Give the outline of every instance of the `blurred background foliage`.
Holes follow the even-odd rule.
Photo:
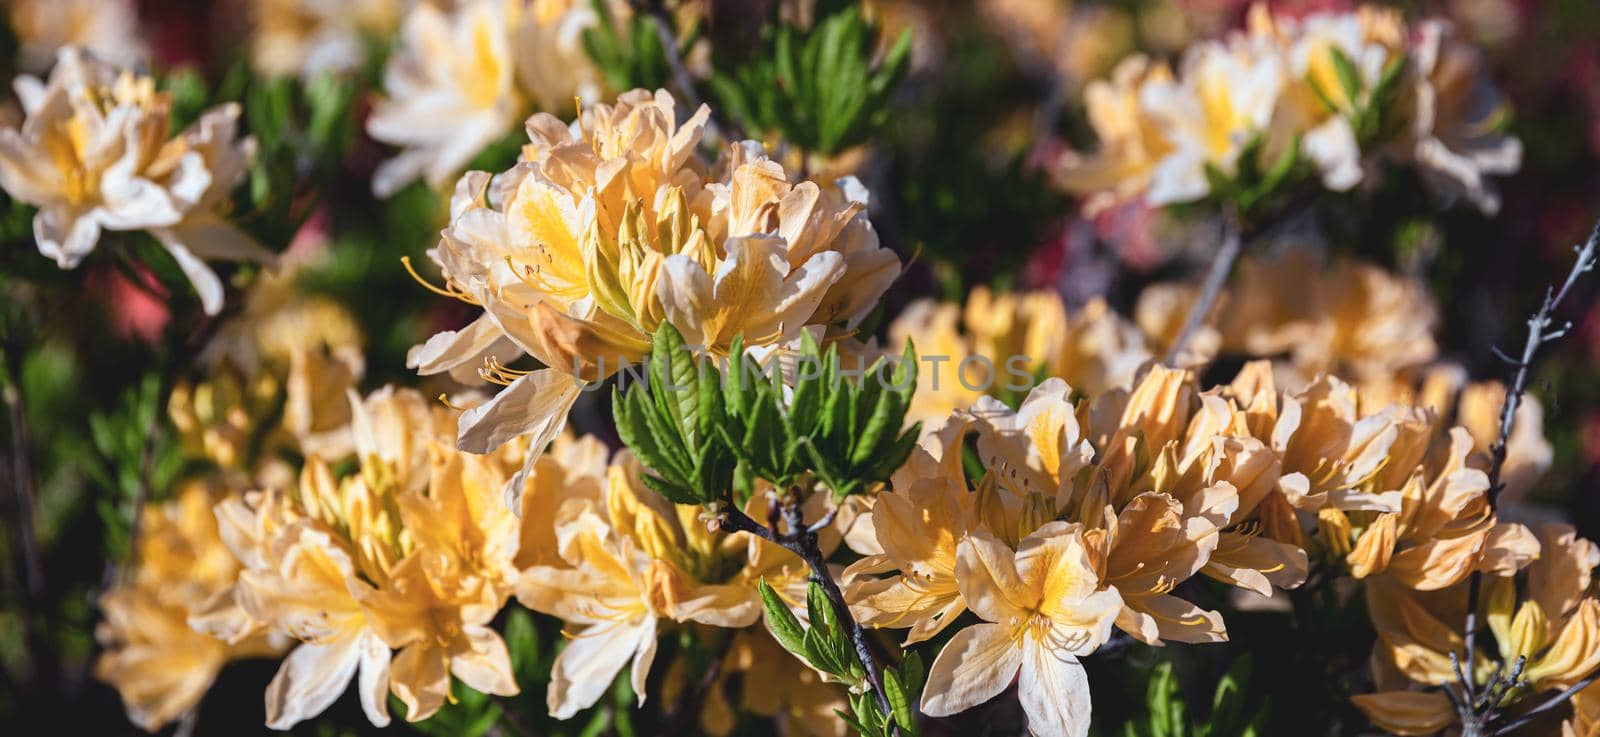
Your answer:
[[[922,0],[819,3],[802,15],[772,0],[704,0],[706,24],[682,22],[679,3],[652,2],[583,40],[613,87],[673,85],[660,27],[691,62],[705,52],[717,74],[697,75],[696,93],[743,134],[783,146],[787,162],[820,176],[845,167],[860,172],[871,195],[873,225],[910,266],[891,292],[885,312],[923,295],[957,298],[974,286],[1054,288],[1075,304],[1101,294],[1126,315],[1141,286],[1166,277],[1209,245],[1210,235],[1142,212],[1116,211],[1089,218],[1051,185],[1041,163],[1063,149],[1092,143],[1082,108],[1082,87],[1135,48],[1171,58],[1188,42],[1238,25],[1247,5],[1239,0]],[[157,500],[186,464],[159,400],[184,373],[214,321],[199,316],[176,265],[153,243],[129,236],[131,249],[101,248],[75,272],[62,272],[36,254],[26,209],[8,200],[0,204],[0,348],[25,404],[35,483],[32,518],[40,560],[28,562],[14,525],[0,531],[5,606],[0,609],[0,721],[10,733],[131,733],[114,691],[90,678],[96,596],[125,551],[138,487]],[[1518,343],[1523,321],[1587,230],[1600,194],[1600,4],[1589,0],[1418,0],[1392,3],[1413,15],[1449,16],[1483,47],[1516,113],[1510,124],[1527,149],[1522,171],[1504,184],[1505,208],[1491,220],[1464,206],[1436,216],[1414,176],[1391,171],[1371,193],[1325,198],[1314,213],[1337,249],[1428,279],[1440,307],[1440,352],[1482,379],[1504,375],[1490,348]],[[249,14],[241,1],[145,0],[139,15],[182,126],[209,104],[238,99],[262,151],[233,207],[246,228],[275,250],[316,250],[295,285],[351,309],[365,337],[365,389],[416,379],[405,368],[405,350],[438,330],[457,328],[472,316],[466,306],[426,294],[399,264],[431,246],[447,213],[443,199],[419,183],[384,202],[370,195],[370,173],[387,152],[361,132],[386,51],[375,39],[367,65],[344,76],[263,79],[242,58]],[[1152,649],[1111,645],[1089,661],[1098,723],[1123,725],[1101,737],[1234,737],[1299,734],[1303,724],[1327,725],[1329,734],[1357,735],[1362,725],[1346,701],[1370,638],[1364,615],[1331,607],[1298,607],[1308,619],[1228,609],[1221,590],[1195,580],[1185,596],[1224,611],[1235,638],[1228,646]],[[510,606],[501,616],[524,695],[507,700],[456,687],[457,700],[428,722],[390,728],[432,735],[647,735],[678,717],[669,702],[638,708],[624,678],[596,708],[566,723],[549,719],[541,695],[561,639],[558,624]],[[1600,312],[1593,306],[1537,367],[1555,463],[1535,495],[1566,509],[1584,537],[1600,537]],[[227,668],[193,720],[174,729],[235,734],[262,732],[261,692],[277,663],[247,662]],[[351,696],[293,733],[326,737],[373,732]],[[1022,718],[998,702],[954,722],[960,734],[1002,734]],[[481,154],[473,168],[502,169],[516,159],[521,131]],[[1042,39],[1007,9],[1021,5],[1067,21]],[[16,39],[0,29],[0,72],[12,77]],[[577,413],[580,429],[605,434],[603,409]],[[691,662],[711,662],[695,637],[674,645]],[[1284,0],[1278,8],[1346,7],[1339,0]],[[41,614],[42,632],[18,617],[26,607]],[[250,267],[235,267],[223,277],[248,283]],[[6,520],[16,519],[16,496],[6,494]],[[751,723],[738,734],[767,734],[768,725]]]

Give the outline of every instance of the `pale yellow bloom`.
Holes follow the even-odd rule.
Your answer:
[[[590,5],[572,0],[540,0],[528,6],[520,0],[468,0],[447,11],[428,3],[417,4],[408,15],[401,30],[399,50],[389,59],[384,76],[384,96],[367,121],[367,131],[377,140],[403,148],[399,154],[380,165],[373,175],[373,190],[380,197],[387,197],[420,177],[436,190],[445,187],[478,153],[507,135],[527,113],[531,101],[546,111],[568,108],[580,99],[592,102],[599,96],[598,72],[581,47],[582,34],[598,21]]]
[[[922,421],[925,432],[935,431],[952,412],[969,408],[984,394],[1020,393],[1033,387],[1041,377],[1054,376],[1091,395],[1131,385],[1138,369],[1152,357],[1141,331],[1098,298],[1070,313],[1057,294],[1046,291],[993,293],[985,286],[975,287],[962,307],[925,300],[914,301],[889,325],[887,349],[899,351],[909,339],[919,355],[918,384],[907,414],[907,422]]]
[[[235,184],[242,179],[256,147],[253,138],[237,139],[238,104],[228,103],[203,112],[197,122],[175,137],[169,137],[171,97],[155,90],[155,79],[106,65],[74,47],[66,47],[46,83],[28,76],[17,79],[17,91],[27,117],[19,129],[0,129],[0,184],[13,198],[40,208],[33,227],[39,251],[65,269],[77,266],[98,244],[102,231],[145,230],[160,241],[192,283],[207,314],[216,314],[222,307],[223,285],[205,259],[272,261],[273,255],[219,215]]]
[[[671,95],[638,90],[621,95],[616,105],[588,107],[571,128],[546,113],[530,118],[523,163],[498,179],[491,198],[489,175],[477,171],[464,177],[452,202],[452,221],[433,257],[444,270],[448,293],[483,307],[485,314],[467,329],[435,336],[409,358],[424,373],[448,371],[491,357],[483,375],[507,386],[490,401],[463,414],[457,442],[466,451],[485,452],[520,434],[530,437],[529,465],[561,428],[583,382],[595,381],[642,357],[657,326],[670,320],[698,350],[724,355],[737,335],[754,348],[793,344],[807,325],[824,326],[842,336],[864,317],[900,269],[896,255],[881,247],[865,215],[865,192],[852,181],[835,190],[790,180],[788,173],[747,144],[733,146],[715,169],[697,152],[710,111],[704,107],[679,126]],[[525,372],[501,365],[524,352],[546,367]],[[527,470],[507,489],[514,502]]]
[[[254,27],[250,46],[251,60],[258,73],[270,76],[293,75],[308,79],[324,73],[343,73],[358,69],[365,60],[367,37],[383,38],[390,35],[398,24],[404,7],[412,0],[250,0],[249,15]]]
[[[1422,282],[1396,275],[1373,265],[1341,258],[1327,259],[1308,247],[1293,247],[1269,256],[1245,258],[1207,323],[1216,328],[1221,354],[1278,359],[1280,381],[1291,388],[1299,388],[1321,373],[1332,373],[1357,382],[1389,379],[1402,370],[1417,367],[1433,359],[1437,351],[1433,335],[1438,309]],[[1193,285],[1158,285],[1142,292],[1136,312],[1141,326],[1162,344],[1170,343],[1198,288]]]
[[[564,720],[595,703],[623,668],[632,662],[631,683],[641,705],[646,698],[645,681],[656,652],[658,619],[664,614],[654,608],[647,576],[651,562],[628,536],[615,534],[593,506],[570,506],[571,517],[560,522],[560,552],[564,565],[538,565],[524,571],[517,587],[517,598],[528,608],[562,618],[567,624],[568,642],[554,663],[546,699],[551,716]]]
[[[1092,81],[1083,92],[1086,114],[1098,140],[1098,150],[1090,157],[1069,153],[1055,173],[1056,179],[1067,191],[1090,198],[1086,206],[1093,211],[1143,193],[1148,187],[1157,164],[1174,150],[1174,145],[1153,119],[1144,113],[1140,98],[1145,85],[1155,81],[1171,83],[1171,69],[1142,55],[1133,55],[1118,64],[1109,79]]]
[[[232,596],[253,620],[301,641],[267,688],[268,726],[282,729],[321,713],[356,677],[363,707],[374,725],[388,724],[387,694],[391,692],[406,706],[410,722],[428,718],[450,698],[451,676],[484,693],[515,695],[506,645],[488,625],[510,594],[518,576],[515,561],[522,532],[517,519],[499,500],[499,493],[520,462],[520,447],[484,457],[457,452],[448,443],[453,414],[412,391],[385,389],[363,399],[352,395],[352,444],[360,465],[356,475],[338,479],[321,457],[308,458],[295,495],[270,492],[218,509],[228,543],[245,568]]]
[[[921,704],[924,713],[936,717],[957,714],[997,696],[1015,680],[1031,733],[1043,737],[1080,737],[1088,732],[1090,713],[1087,678],[1078,658],[1090,654],[1108,639],[1121,600],[1114,589],[1099,589],[1098,576],[1093,572],[1080,526],[1052,521],[1021,540],[1015,551],[984,531],[975,532],[960,543],[956,576],[968,606],[985,622],[962,629],[945,645],[931,667]]]
[[[139,34],[137,3],[130,0],[10,0],[8,10],[11,27],[20,45],[20,68],[29,73],[44,73],[56,62],[58,50],[70,46],[86,49],[113,64],[120,66],[132,66],[146,59],[148,51]]]
[[[1464,198],[1486,214],[1497,213],[1501,196],[1489,176],[1514,174],[1520,168],[1522,157],[1521,141],[1505,133],[1508,103],[1489,78],[1479,50],[1457,39],[1455,29],[1447,21],[1431,20],[1418,25],[1419,40],[1415,51],[1414,100],[1408,134],[1395,144],[1418,165],[1426,180],[1445,199]]]
[[[208,481],[191,481],[180,486],[172,500],[141,509],[141,533],[126,581],[108,590],[99,600],[106,619],[95,629],[97,638],[105,649],[94,665],[95,676],[117,688],[133,724],[152,732],[196,707],[222,667],[233,659],[271,654],[274,649],[267,639],[254,631],[229,643],[191,627],[188,619],[228,592],[240,568],[222,542],[211,509],[219,494]]]
[[[1591,586],[1593,568],[1600,565],[1600,548],[1576,535],[1570,525],[1550,524],[1539,528],[1540,555],[1522,572],[1524,595],[1519,596],[1515,571],[1486,579],[1482,592],[1483,619],[1494,634],[1497,650],[1479,649],[1474,672],[1480,681],[1519,658],[1526,658],[1527,694],[1567,688],[1600,668],[1600,599],[1595,599]],[[1443,694],[1403,690],[1407,683],[1433,687],[1455,679],[1449,656],[1465,649],[1459,628],[1464,620],[1466,585],[1436,592],[1413,592],[1383,580],[1367,586],[1368,608],[1380,636],[1373,663],[1381,692],[1354,697],[1355,704],[1380,726],[1402,735],[1431,735],[1455,722],[1455,712]],[[1582,694],[1574,701],[1575,715],[1564,726],[1563,735],[1587,735],[1592,731],[1593,704]],[[1381,669],[1392,670],[1398,679],[1387,677]]]

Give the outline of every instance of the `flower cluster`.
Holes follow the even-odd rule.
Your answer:
[[[373,192],[385,198],[420,177],[437,190],[446,186],[482,150],[506,136],[527,115],[529,106],[548,111],[596,100],[601,92],[600,74],[581,48],[583,33],[599,21],[589,3],[578,0],[540,0],[531,3],[496,0],[466,0],[448,12],[428,3],[418,3],[403,20],[398,53],[389,61],[384,73],[384,98],[367,121],[367,130],[375,139],[404,149],[373,174]]]
[[[655,329],[669,320],[701,351],[725,356],[736,336],[753,349],[793,345],[807,325],[841,333],[857,326],[899,272],[899,258],[880,244],[865,214],[865,191],[851,178],[828,190],[808,181],[798,181],[751,143],[732,146],[714,163],[699,153],[710,109],[702,108],[679,124],[671,94],[638,90],[620,95],[616,104],[588,107],[570,128],[548,113],[530,118],[522,163],[497,177],[474,171],[461,178],[451,204],[452,220],[431,256],[445,274],[442,292],[482,308],[483,314],[463,330],[437,334],[408,357],[422,375],[478,366],[484,378],[506,386],[492,400],[462,415],[458,443],[464,449],[482,453],[524,434],[536,452],[559,432],[584,382],[597,382],[645,356]],[[503,365],[526,353],[544,366],[521,371]]]
[[[16,85],[26,116],[21,128],[0,129],[0,184],[13,198],[38,207],[33,230],[39,251],[65,269],[77,266],[95,249],[105,231],[145,231],[158,239],[192,283],[208,314],[220,311],[224,287],[205,259],[272,261],[272,254],[223,217],[232,189],[245,175],[255,148],[253,140],[236,136],[240,106],[230,103],[205,111],[189,129],[171,137],[171,96],[156,90],[154,79],[112,67],[73,47],[63,48],[48,81],[19,76]]]
[[[1101,143],[1097,153],[1066,157],[1056,176],[1069,191],[1090,197],[1091,208],[1138,195],[1154,206],[1195,201],[1217,194],[1218,181],[1238,178],[1246,171],[1303,157],[1315,167],[1324,188],[1346,192],[1362,182],[1380,157],[1412,165],[1446,199],[1464,198],[1485,212],[1497,211],[1500,199],[1490,176],[1516,172],[1521,162],[1521,143],[1502,132],[1503,102],[1486,78],[1476,50],[1456,39],[1452,26],[1433,20],[1409,27],[1398,12],[1367,5],[1352,13],[1316,13],[1300,19],[1275,17],[1264,3],[1252,7],[1247,29],[1222,40],[1198,43],[1187,48],[1176,70],[1140,54],[1121,61],[1109,79],[1091,84],[1085,94],[1089,119]]]

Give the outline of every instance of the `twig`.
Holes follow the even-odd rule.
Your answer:
[[[879,707],[886,714],[891,713],[879,666],[873,654],[865,631],[852,615],[844,596],[828,567],[819,545],[817,531],[806,524],[798,501],[792,496],[780,506],[775,502],[769,510],[770,529],[733,506],[718,519],[723,530],[748,532],[783,547],[801,558],[810,569],[812,581],[818,584],[835,609],[838,619],[846,628],[851,638],[857,660],[862,665]],[[779,532],[776,522],[780,513],[790,532]],[[900,734],[898,725],[893,729],[896,735]]]
[[[1515,361],[1516,371],[1511,385],[1507,390],[1501,413],[1499,434],[1490,448],[1491,462],[1488,474],[1490,482],[1489,499],[1491,506],[1503,485],[1500,479],[1516,414],[1526,389],[1531,366],[1536,353],[1543,345],[1564,335],[1570,327],[1570,322],[1551,332],[1547,332],[1552,326],[1552,316],[1581,276],[1595,268],[1597,246],[1600,242],[1600,223],[1597,224],[1585,244],[1577,249],[1578,257],[1559,289],[1547,288],[1546,295],[1540,308],[1527,322],[1529,331],[1520,360]]]
[[[1200,293],[1191,307],[1179,332],[1169,349],[1164,362],[1169,365],[1175,365],[1187,342],[1206,320],[1241,252],[1244,239],[1242,229],[1235,218],[1225,215],[1221,221],[1221,245],[1213,259]]]
[[[1585,678],[1531,709],[1514,720],[1498,728],[1492,733],[1492,737],[1502,737],[1510,734],[1515,730],[1535,720],[1544,714],[1565,703],[1574,695],[1596,682],[1600,677],[1600,671],[1596,671]]]
[[[1507,734],[1534,719],[1540,713],[1561,704],[1584,685],[1594,680],[1594,675],[1540,705],[1517,720],[1490,733],[1489,729],[1500,715],[1501,703],[1507,694],[1527,684],[1522,678],[1526,659],[1519,658],[1509,674],[1503,674],[1503,662],[1480,690],[1474,674],[1477,628],[1476,610],[1480,596],[1482,573],[1474,570],[1469,581],[1464,636],[1464,664],[1453,651],[1450,655],[1457,683],[1442,686],[1450,696],[1462,725],[1462,737],[1484,737]],[[1569,331],[1570,323],[1552,330],[1554,314],[1582,275],[1594,269],[1597,248],[1600,244],[1600,223],[1597,223],[1584,245],[1575,248],[1578,257],[1559,288],[1548,288],[1540,307],[1528,321],[1528,333],[1520,359],[1512,359],[1496,347],[1495,354],[1516,367],[1512,383],[1507,389],[1501,410],[1498,434],[1490,449],[1487,499],[1491,510],[1504,485],[1501,479],[1510,437],[1537,350]],[[1455,689],[1461,690],[1462,698],[1455,698]]]

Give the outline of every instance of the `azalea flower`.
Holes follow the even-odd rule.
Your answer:
[[[584,506],[569,507],[573,516],[560,524],[562,566],[538,565],[524,571],[517,587],[517,598],[526,607],[562,618],[568,625],[568,642],[555,661],[546,700],[551,716],[564,720],[595,703],[621,671],[632,662],[631,683],[640,705],[646,700],[645,681],[656,653],[658,621],[663,614],[654,607],[646,576],[651,562],[629,537],[614,534],[595,508]]]
[[[1484,678],[1509,662],[1525,657],[1524,677],[1531,693],[1562,689],[1580,681],[1600,667],[1600,603],[1590,590],[1593,569],[1600,564],[1600,548],[1576,535],[1571,526],[1550,523],[1539,528],[1539,555],[1520,574],[1515,571],[1486,579],[1483,590],[1484,620],[1494,635],[1498,649],[1481,648],[1474,672]],[[1374,671],[1380,692],[1353,697],[1355,705],[1378,725],[1400,735],[1430,735],[1455,723],[1455,711],[1444,693],[1414,690],[1407,686],[1438,686],[1456,678],[1449,657],[1465,648],[1459,628],[1464,619],[1465,585],[1438,592],[1414,592],[1384,581],[1368,584],[1368,607],[1380,637],[1374,656]],[[1581,694],[1566,730],[1576,729],[1587,716]],[[1522,579],[1525,596],[1518,596],[1517,578]]]
[[[257,72],[267,76],[296,75],[308,80],[324,73],[345,73],[359,68],[366,58],[366,36],[389,37],[397,25],[405,7],[415,0],[251,0],[249,10],[253,33],[250,45],[251,61]]]
[[[565,13],[544,3],[532,10],[504,0],[469,0],[448,12],[425,2],[409,12],[401,31],[400,48],[387,64],[384,77],[385,98],[378,103],[367,122],[367,130],[375,139],[402,147],[402,153],[380,165],[372,177],[375,195],[386,198],[420,177],[435,189],[442,188],[485,148],[504,137],[525,114],[528,104],[517,83],[519,55],[544,46],[541,39],[518,36],[521,27],[542,28],[543,23],[562,23]],[[567,23],[564,32],[576,39],[587,25]],[[579,64],[571,70],[543,70],[547,73],[578,74],[589,65]],[[559,104],[571,105],[573,97],[569,96]],[[592,98],[596,91],[592,85],[586,90]],[[593,11],[585,11],[592,23]]]
[[[391,692],[406,706],[408,721],[427,719],[449,699],[452,676],[478,691],[506,696],[517,693],[505,644],[488,626],[517,583],[515,558],[521,534],[516,518],[496,497],[520,461],[520,447],[487,457],[458,453],[447,443],[453,412],[431,405],[416,392],[385,389],[364,398],[352,396],[352,440],[360,472],[338,479],[323,458],[310,456],[301,474],[297,495],[269,492],[217,509],[230,547],[245,567],[231,596],[253,621],[302,641],[285,661],[267,691],[268,726],[283,730],[326,709],[354,677],[369,721],[381,727],[389,722],[387,694]]]
[[[903,346],[909,339],[920,355],[918,381],[906,422],[919,421],[931,432],[955,411],[968,409],[983,395],[1030,389],[1040,376],[1057,376],[1091,395],[1132,384],[1138,368],[1153,357],[1137,327],[1114,312],[1102,299],[1096,299],[1069,313],[1058,294],[1046,291],[994,293],[984,286],[974,288],[962,307],[922,299],[910,303],[889,326],[887,347]]]
[[[1017,679],[1018,693],[1032,734],[1048,737],[1082,736],[1088,733],[1090,714],[1087,678],[1078,658],[1090,654],[1108,639],[1121,600],[1114,589],[1100,589],[1079,526],[1062,522],[1046,523],[1021,541],[1015,551],[983,531],[969,536],[959,545],[957,578],[968,606],[985,622],[962,629],[946,644],[932,665],[922,699],[922,710],[930,716],[949,716],[971,708],[998,695]]]
[[[1197,200],[1211,192],[1205,169],[1209,165],[1227,174],[1234,173],[1238,158],[1254,137],[1268,135],[1286,79],[1282,60],[1259,45],[1237,40],[1231,43],[1204,42],[1191,47],[1185,54],[1177,79],[1153,78],[1140,87],[1140,107],[1159,125],[1174,149],[1153,168],[1146,198],[1152,206]],[[1288,139],[1275,135],[1268,149],[1282,149]]]
[[[616,105],[587,108],[571,129],[546,113],[530,118],[523,163],[493,182],[481,171],[464,176],[452,201],[452,221],[431,256],[442,268],[447,286],[438,290],[484,308],[483,316],[463,330],[436,335],[408,358],[423,373],[445,372],[482,361],[484,377],[507,386],[490,401],[463,414],[457,441],[461,449],[484,453],[521,434],[530,438],[529,465],[559,431],[583,384],[600,380],[647,353],[650,337],[663,321],[671,321],[698,349],[723,356],[737,335],[755,349],[794,344],[808,324],[844,332],[858,325],[900,269],[896,255],[881,247],[865,215],[865,192],[848,180],[838,190],[790,180],[786,170],[757,153],[754,144],[734,146],[714,170],[697,152],[710,110],[702,108],[679,126],[670,94],[638,90],[621,95]],[[537,359],[545,368],[524,371],[504,366],[523,352]],[[514,505],[527,473],[527,465],[507,489]]]
[[[188,618],[207,609],[215,598],[226,593],[240,570],[222,541],[210,509],[223,490],[207,479],[183,483],[169,502],[147,505],[141,512],[141,533],[127,580],[103,593],[98,604],[105,617],[95,631],[104,651],[94,664],[94,676],[118,689],[132,723],[152,733],[196,707],[224,665],[234,659],[270,655],[279,648],[260,632],[250,632],[230,643],[190,626]]]
[[[31,73],[45,73],[56,62],[59,49],[70,46],[85,49],[116,66],[129,67],[144,61],[148,52],[138,33],[140,27],[136,3],[129,0],[14,0],[8,4],[10,26],[20,45],[20,68]]]
[[[274,256],[219,215],[218,209],[245,173],[256,146],[252,138],[236,139],[239,105],[230,103],[205,111],[189,129],[169,139],[170,97],[156,91],[154,79],[115,69],[72,47],[63,49],[47,83],[26,76],[18,78],[17,90],[27,116],[20,129],[0,129],[0,184],[13,198],[40,208],[33,224],[39,251],[65,269],[76,267],[98,244],[102,231],[145,230],[160,241],[192,283],[207,314],[216,314],[222,307],[223,286],[204,259],[247,260],[270,263]]]
[[[1155,167],[1175,149],[1165,130],[1141,108],[1141,91],[1150,83],[1173,83],[1172,72],[1167,65],[1139,54],[1119,62],[1109,79],[1092,81],[1083,92],[1089,122],[1098,140],[1098,151],[1087,156],[1072,152],[1066,153],[1055,172],[1056,181],[1070,193],[1090,198],[1084,207],[1092,214],[1143,193],[1149,186]]]
[[[1420,38],[1414,53],[1417,69],[1414,81],[1415,106],[1408,135],[1395,145],[1406,148],[1430,185],[1447,200],[1463,197],[1487,215],[1497,213],[1501,203],[1498,189],[1488,175],[1510,175],[1519,170],[1522,158],[1521,140],[1506,134],[1507,102],[1489,78],[1479,50],[1457,40],[1453,25],[1434,19],[1421,24],[1417,31]]]

